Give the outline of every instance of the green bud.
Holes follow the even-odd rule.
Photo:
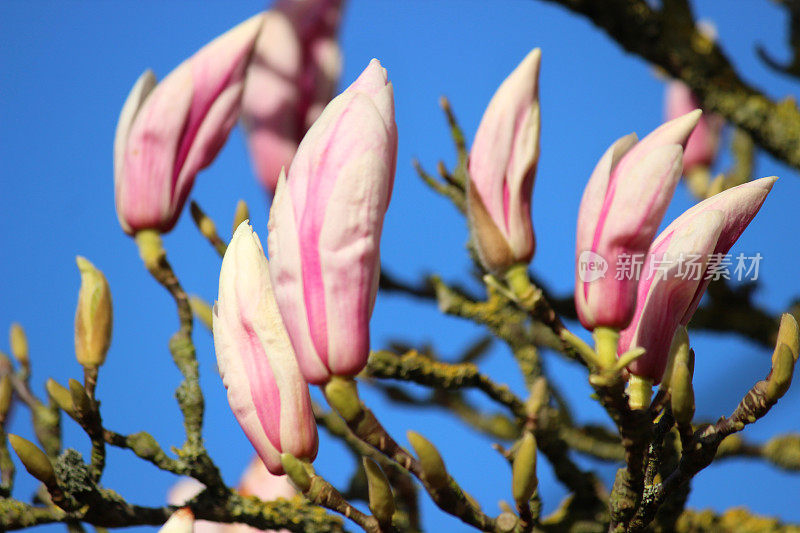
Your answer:
[[[69,379],[68,383],[74,412],[76,417],[82,418],[92,411],[91,404],[85,389],[81,383],[74,379]]]
[[[672,374],[674,362],[676,358],[687,360],[690,347],[689,341],[688,332],[685,326],[679,326],[673,337],[666,367],[661,380],[660,388],[663,390],[669,390]]]
[[[537,452],[536,451],[536,440],[531,432],[526,431],[521,440],[515,456],[512,467],[512,492],[514,500],[520,504],[526,504],[533,495],[538,485],[538,481],[536,473]]]
[[[25,368],[29,368],[30,366],[28,341],[25,333],[22,327],[19,323],[12,323],[10,330],[10,346],[12,354],[19,363]]]
[[[794,360],[797,361],[800,353],[800,330],[794,317],[791,314],[785,313],[782,316],[776,344],[776,352],[778,351],[778,347],[782,344],[786,345],[790,350],[793,355]],[[773,354],[773,365],[775,360],[775,354]]]
[[[213,330],[213,315],[212,308],[206,301],[199,297],[194,295],[190,297],[190,305],[194,314],[209,330]]]
[[[304,493],[308,491],[311,485],[311,479],[303,462],[294,456],[288,453],[281,453],[281,461],[284,469],[289,478],[297,488],[299,490]]]
[[[4,421],[10,409],[12,402],[13,387],[10,375],[4,375],[0,381],[0,422]]]
[[[111,295],[108,283],[103,273],[85,258],[78,256],[76,260],[81,276],[81,281],[75,318],[75,351],[77,360],[82,366],[97,368],[104,363],[111,340],[113,317]]]
[[[217,237],[217,231],[213,220],[205,214],[196,202],[192,201],[190,204],[190,213],[201,234],[206,238],[210,240]]]
[[[346,422],[353,422],[363,411],[363,407],[358,396],[357,385],[353,379],[345,377],[333,376],[330,380],[324,387],[324,393],[328,402]]]
[[[449,476],[446,470],[442,457],[432,443],[414,431],[407,431],[407,438],[417,454],[425,479],[433,488],[441,488],[446,486],[449,482]]]
[[[233,222],[232,233],[233,234],[241,223],[249,219],[250,217],[248,206],[244,200],[240,199],[237,204],[235,210]]]
[[[369,508],[375,518],[382,524],[389,524],[395,511],[395,502],[391,487],[388,480],[383,472],[375,462],[367,457],[363,457],[362,460],[366,475],[368,484]]]
[[[67,389],[51,378],[46,383],[46,388],[49,395],[57,406],[68,414],[74,417],[74,408],[71,391]]]
[[[785,344],[780,343],[773,355],[773,359],[772,370],[768,378],[766,395],[768,399],[774,402],[781,398],[787,391],[791,383],[795,362],[794,355],[789,347]]]
[[[8,437],[10,444],[28,472],[34,477],[47,485],[55,484],[56,480],[55,473],[52,464],[44,452],[31,442],[17,435],[9,434]]]
[[[688,350],[679,350],[676,355],[673,365],[670,388],[671,398],[671,404],[673,415],[679,424],[690,424],[694,415],[695,407],[694,395],[692,382],[694,365],[694,351],[690,349]]]
[[[547,386],[547,382],[545,378],[540,376],[534,382],[531,388],[529,397],[526,403],[526,413],[528,417],[536,416],[542,407],[546,406],[549,400],[549,394]]]

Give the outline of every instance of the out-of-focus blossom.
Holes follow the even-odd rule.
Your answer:
[[[689,209],[669,225],[652,244],[642,270],[643,280],[639,283],[635,315],[628,328],[621,333],[619,348],[621,353],[636,347],[646,348],[645,354],[630,365],[629,369],[633,374],[659,382],[665,369],[673,336],[678,326],[688,324],[713,276],[711,270],[720,264],[720,258],[727,253],[759,210],[777,178],[768,177],[735,187],[713,196]]]
[[[712,113],[703,113],[686,143],[683,158],[683,174],[688,175],[697,169],[707,169],[712,166],[716,158],[719,146],[721,133],[724,126],[724,119],[719,115]],[[667,120],[672,120],[700,107],[700,103],[689,87],[680,81],[671,81],[667,86],[666,93],[665,114]]]
[[[291,165],[288,179],[280,179],[270,214],[269,235],[270,271],[278,304],[305,379],[312,384],[326,383],[331,375],[355,375],[365,366],[369,351],[369,321],[374,304],[379,276],[379,246],[384,216],[390,198],[397,154],[397,133],[394,117],[393,88],[378,60],[373,60],[360,77],[346,90],[329,104],[305,136]]]
[[[246,130],[249,149],[254,169],[260,181],[269,192],[274,192],[281,169],[289,166],[303,136],[333,96],[341,71],[341,51],[336,39],[343,0],[280,0],[265,14],[263,30],[257,40],[252,60],[248,69],[242,104],[242,121]]]
[[[534,255],[535,241],[531,217],[531,198],[539,152],[540,117],[538,94],[538,78],[541,53],[539,48],[532,50],[500,86],[489,103],[478,128],[470,154],[468,192],[468,218],[476,249],[484,268],[495,273],[502,273],[514,264],[529,262]]]
[[[122,109],[117,126],[114,147],[115,192],[117,213],[122,228],[129,234],[148,229],[167,232],[174,226],[198,172],[213,161],[239,116],[245,71],[263,20],[262,14],[251,18],[209,43],[180,65],[158,84],[152,72],[146,71],[135,84]]]
[[[616,270],[622,262],[646,253],[665,212],[681,174],[682,147],[702,113],[697,110],[664,124],[638,142],[635,133],[618,139],[605,153],[595,168],[583,194],[578,217],[576,247],[576,268],[575,303],[581,323],[590,331],[599,326],[617,329],[625,328],[632,318],[636,303],[636,288],[639,280],[634,276],[617,276]]]
[[[257,235],[245,221],[237,229],[224,256],[220,274],[219,297],[214,309],[213,324],[214,341],[220,373],[227,389],[230,406],[242,428],[261,459],[274,475],[284,474],[279,454],[286,452],[303,459],[313,460],[317,451],[317,431],[307,386],[300,373],[293,350],[282,321],[274,297],[270,280],[268,263]]]

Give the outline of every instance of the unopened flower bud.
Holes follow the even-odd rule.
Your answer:
[[[515,456],[512,467],[512,492],[514,500],[521,505],[526,504],[533,495],[538,485],[538,479],[536,473],[537,454],[536,451],[536,440],[531,432],[526,431],[521,440]]]
[[[672,339],[677,327],[689,323],[712,277],[708,273],[712,266],[711,258],[725,256],[761,207],[777,178],[768,177],[746,183],[711,197],[689,209],[671,223],[652,243],[641,270],[644,276],[638,283],[635,314],[630,324],[621,334],[619,348],[621,354],[636,347],[646,349],[644,355],[627,366],[630,373],[658,382],[662,379],[667,362]],[[698,257],[697,274],[691,276],[682,271],[689,264],[681,258]],[[668,267],[656,268],[659,263]]]
[[[382,524],[390,524],[395,510],[395,503],[393,494],[388,480],[383,472],[377,464],[371,459],[363,456],[362,460],[366,475],[368,484],[369,508],[375,518]]]
[[[0,423],[2,423],[6,418],[11,406],[12,400],[13,387],[10,375],[4,375],[0,380]]]
[[[104,363],[111,340],[113,320],[113,315],[111,295],[107,280],[101,271],[85,258],[78,256],[76,260],[81,276],[81,282],[75,318],[75,351],[78,362],[84,367],[97,368]]]
[[[23,328],[19,323],[12,323],[10,330],[10,343],[11,353],[21,366],[27,369],[30,367],[29,352],[28,340]]]
[[[199,230],[202,236],[209,240],[212,240],[218,238],[216,226],[212,219],[205,213],[195,201],[191,201],[190,204],[190,213],[195,224]]]
[[[679,326],[676,331],[673,337],[667,362],[661,381],[660,388],[665,391],[669,390],[674,363],[677,357],[685,360],[688,356],[688,352],[690,348],[689,341],[688,332],[685,326]]]
[[[90,401],[85,388],[81,383],[74,379],[69,379],[68,383],[74,412],[76,417],[80,419],[90,413],[92,409]]]
[[[444,487],[449,483],[449,476],[447,472],[441,455],[432,443],[419,434],[413,431],[407,431],[407,437],[418,457],[423,473],[425,479],[432,488],[436,489]]]
[[[286,474],[299,491],[304,492],[308,491],[311,485],[311,479],[304,463],[294,456],[288,453],[281,453],[280,458],[283,468]]]
[[[211,306],[203,299],[197,296],[190,296],[190,306],[194,315],[210,330],[213,328],[213,312]]]
[[[268,229],[269,267],[278,306],[302,373],[308,383],[322,385],[334,375],[355,376],[367,365],[370,344],[369,323],[374,305],[380,273],[379,248],[384,217],[391,196],[397,155],[397,128],[394,116],[393,87],[379,61],[374,59],[354,83],[328,105],[300,143],[286,177],[280,177],[270,212]]]
[[[786,344],[779,344],[774,353],[772,359],[772,369],[767,381],[767,388],[766,395],[769,401],[774,402],[781,398],[786,392],[791,384],[795,362],[794,355]]]
[[[469,159],[469,178],[467,188],[468,221],[474,245],[481,263],[486,270],[495,274],[501,274],[514,264],[527,264],[534,255],[535,241],[531,217],[532,193],[539,153],[540,113],[538,86],[541,52],[538,48],[531,51],[499,87],[489,103],[476,133]]]
[[[694,351],[690,349],[688,350],[678,350],[673,365],[670,388],[671,396],[671,405],[673,414],[675,419],[678,424],[686,425],[690,424],[695,412],[695,404],[693,387],[692,382],[694,366]]]
[[[50,397],[57,406],[72,417],[74,417],[74,408],[71,391],[67,389],[51,378],[46,383],[46,388]]]
[[[362,410],[361,402],[358,396],[356,383],[351,379],[346,378],[334,377],[325,385],[324,389],[325,397],[329,403],[345,421],[349,422],[355,420]]]
[[[34,477],[47,485],[56,484],[55,472],[49,459],[44,452],[31,442],[17,435],[9,434],[8,437],[10,444],[28,472]]]
[[[546,378],[539,376],[534,382],[531,388],[530,394],[526,404],[526,414],[530,417],[536,416],[541,409],[549,403],[549,393]]]
[[[194,529],[194,516],[192,512],[188,507],[184,507],[175,511],[159,530],[159,533],[193,533]]]
[[[795,361],[798,361],[798,354],[800,354],[800,330],[794,317],[788,313],[784,313],[781,318],[781,319],[776,346],[780,346],[782,344],[786,345],[792,353]]]
[[[249,209],[246,202],[244,200],[240,199],[237,204],[235,210],[233,222],[232,234],[234,233],[241,223],[250,219]]]

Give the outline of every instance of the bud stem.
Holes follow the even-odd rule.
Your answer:
[[[596,351],[601,368],[605,369],[614,367],[617,360],[617,354],[619,335],[619,331],[606,327],[599,327],[594,330],[593,335],[595,339]]]
[[[629,406],[634,410],[648,409],[652,395],[652,381],[646,378],[634,375],[631,375],[628,382]]]

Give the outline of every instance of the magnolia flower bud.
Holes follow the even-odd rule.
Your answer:
[[[56,477],[52,464],[46,454],[34,444],[28,440],[13,434],[9,434],[8,437],[9,442],[25,468],[32,476],[47,485],[56,484]]]
[[[12,403],[13,387],[10,375],[6,374],[0,378],[0,426],[6,419]]]
[[[249,209],[247,204],[244,200],[240,199],[237,203],[235,210],[232,230],[231,234],[235,233],[236,230],[242,222],[250,219]]]
[[[71,392],[67,389],[51,378],[46,383],[46,389],[50,397],[57,406],[73,418],[76,418]]]
[[[536,472],[537,455],[536,448],[536,441],[534,436],[531,432],[526,431],[520,442],[512,466],[512,494],[515,501],[520,505],[525,505],[533,495],[538,485],[538,480]]]
[[[9,332],[11,353],[21,366],[26,369],[30,367],[29,348],[27,337],[22,326],[18,323],[13,323],[10,328],[10,334]]]
[[[194,533],[194,516],[192,512],[188,507],[184,507],[175,511],[159,530],[159,533]]]
[[[248,145],[254,169],[263,186],[271,193],[275,190],[281,169],[289,166],[307,129],[319,116],[323,108],[332,99],[341,70],[341,52],[335,38],[341,14],[342,0],[280,0],[264,15],[264,26],[255,45],[252,60],[248,68],[244,93],[242,99],[242,122],[247,133]]]
[[[368,500],[369,508],[375,518],[382,524],[391,524],[391,520],[395,510],[395,500],[388,480],[383,472],[380,468],[373,460],[366,457],[362,457],[363,466],[366,474],[368,486]]]
[[[245,70],[264,16],[257,15],[237,26],[208,44],[180,65],[158,84],[152,72],[146,71],[135,84],[122,109],[117,126],[114,147],[115,192],[117,213],[122,229],[130,235],[146,228],[167,233],[176,223],[197,173],[212,162],[223,145],[239,114]]]
[[[81,274],[81,284],[75,318],[75,348],[77,361],[83,366],[97,368],[104,363],[111,340],[113,319],[111,295],[107,281],[103,273],[85,258],[78,256],[76,261]]]
[[[777,178],[768,177],[729,189],[706,200],[689,209],[669,225],[652,244],[642,270],[642,279],[639,284],[634,317],[628,328],[620,334],[619,354],[639,346],[647,352],[628,367],[632,373],[659,382],[666,367],[670,346],[677,327],[688,323],[697,307],[710,280],[707,274],[709,259],[713,254],[726,254],[759,210]],[[686,260],[696,258],[690,271]],[[657,268],[653,265],[664,263],[668,268]]]
[[[575,301],[580,321],[588,329],[592,330],[601,326],[620,330],[629,324],[635,308],[636,298],[637,276],[624,276],[620,280],[615,274],[615,269],[622,259],[645,254],[662,219],[681,173],[682,146],[702,114],[697,110],[661,126],[637,143],[637,135],[631,134],[616,141],[605,153],[596,167],[585,189],[579,210],[576,245],[576,268]]]
[[[407,437],[410,443],[417,455],[426,482],[435,489],[445,487],[449,482],[449,477],[442,458],[440,454],[433,444],[418,433],[411,431],[407,431]]]
[[[288,452],[297,457],[312,460],[317,452],[317,431],[307,386],[300,373],[293,350],[279,313],[273,294],[266,260],[259,239],[246,222],[236,230],[224,256],[220,274],[219,298],[214,308],[213,325],[214,342],[220,374],[228,391],[228,400],[235,416],[261,459],[272,474],[283,474],[280,456],[281,452]]]
[[[277,301],[304,377],[309,383],[323,384],[333,375],[354,376],[366,365],[369,349],[369,321],[375,300],[379,275],[379,244],[383,221],[392,189],[397,150],[397,133],[394,118],[393,88],[378,60],[373,60],[357,80],[329,104],[304,138],[292,163],[288,179],[281,177],[270,212],[269,231],[270,272]]]
[[[683,157],[683,173],[687,176],[699,168],[707,169],[712,166],[717,155],[724,121],[723,117],[712,113],[704,113],[698,121],[696,126],[686,142]],[[680,81],[671,81],[667,86],[665,108],[666,120],[671,120],[684,115],[700,107],[700,102],[687,85]]]
[[[531,200],[539,149],[540,116],[538,94],[538,80],[541,52],[538,48],[530,52],[520,64],[500,86],[487,107],[476,134],[469,158],[468,205],[468,219],[476,250],[484,268],[492,273],[501,274],[515,263],[528,263],[534,255],[535,243],[531,217]]]
[[[772,368],[767,380],[766,396],[768,400],[775,402],[785,394],[790,386],[796,361],[793,354],[788,346],[784,344],[779,344],[776,348],[772,358]]]
[[[694,353],[692,349],[678,351],[673,365],[670,384],[670,391],[671,395],[670,399],[672,412],[677,423],[681,425],[690,425],[695,411],[695,401],[692,381],[694,368]]]
[[[790,313],[784,313],[781,317],[776,346],[780,346],[780,344],[785,344],[793,355],[795,361],[797,361],[800,353],[800,331],[796,320]]]

